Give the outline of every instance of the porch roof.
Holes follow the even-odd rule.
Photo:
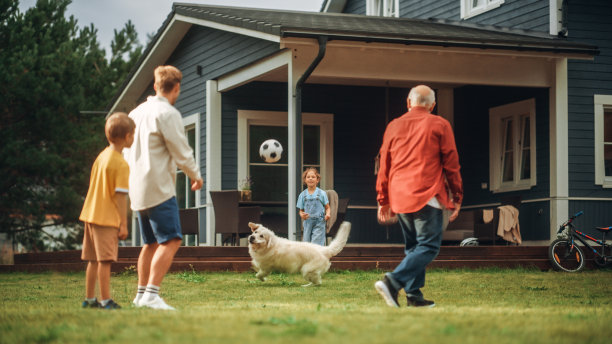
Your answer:
[[[528,51],[551,52],[563,54],[578,54],[595,55],[599,53],[596,46],[573,42],[537,32],[438,20],[427,20],[356,15],[347,14],[273,10],[179,3],[175,3],[172,10],[176,14],[267,34],[284,38],[293,37],[312,38],[325,35],[332,39],[355,41],[426,45],[449,47],[458,47]]]

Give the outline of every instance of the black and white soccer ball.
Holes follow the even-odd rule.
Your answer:
[[[260,156],[265,162],[270,163],[274,163],[280,160],[283,150],[282,146],[277,140],[273,139],[268,139],[261,144],[259,151]]]

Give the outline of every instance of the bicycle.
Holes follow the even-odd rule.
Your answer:
[[[612,264],[612,255],[608,255],[612,248],[612,245],[606,243],[606,234],[612,232],[612,226],[608,227],[594,227],[602,233],[602,240],[598,240],[580,231],[574,227],[573,222],[576,218],[582,215],[584,211],[579,211],[564,223],[560,227],[557,233],[557,239],[550,244],[548,252],[549,258],[555,270],[570,272],[577,272],[582,270],[585,266],[585,255],[582,248],[576,242],[582,243],[583,247],[591,250],[594,254],[594,263],[600,267],[605,267]],[[601,248],[600,252],[588,244],[587,240],[599,244]]]

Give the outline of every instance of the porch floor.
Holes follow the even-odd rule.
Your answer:
[[[480,246],[474,247],[442,246],[439,255],[428,267],[433,268],[471,268],[494,267],[535,267],[545,271],[552,268],[548,260],[546,246]],[[180,247],[169,271],[227,271],[244,272],[251,271],[251,261],[247,247]],[[332,264],[331,269],[365,270],[380,269],[384,271],[391,271],[404,257],[402,245],[375,245],[347,245],[339,255],[331,259]],[[27,272],[54,271],[85,271],[86,263],[80,260],[81,250],[17,254],[14,257],[14,265],[0,265],[0,272],[22,271]],[[112,272],[120,272],[136,266],[140,247],[119,247],[119,261],[112,265]]]

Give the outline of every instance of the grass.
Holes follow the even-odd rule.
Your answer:
[[[322,287],[300,287],[304,282],[299,275],[274,274],[265,282],[258,281],[252,273],[200,273],[192,271],[169,274],[163,284],[162,295],[169,304],[178,308],[177,313],[133,308],[129,306],[136,290],[136,276],[132,269],[112,276],[112,297],[125,308],[117,311],[108,311],[80,308],[84,290],[84,273],[0,273],[0,343],[293,343],[466,343],[609,343],[612,333],[609,317],[612,312],[612,271],[589,271],[577,274],[538,271],[529,269],[433,270],[428,272],[425,296],[436,300],[437,306],[431,309],[400,308],[394,309],[387,307],[373,289],[373,284],[383,272],[341,271],[326,274]]]

